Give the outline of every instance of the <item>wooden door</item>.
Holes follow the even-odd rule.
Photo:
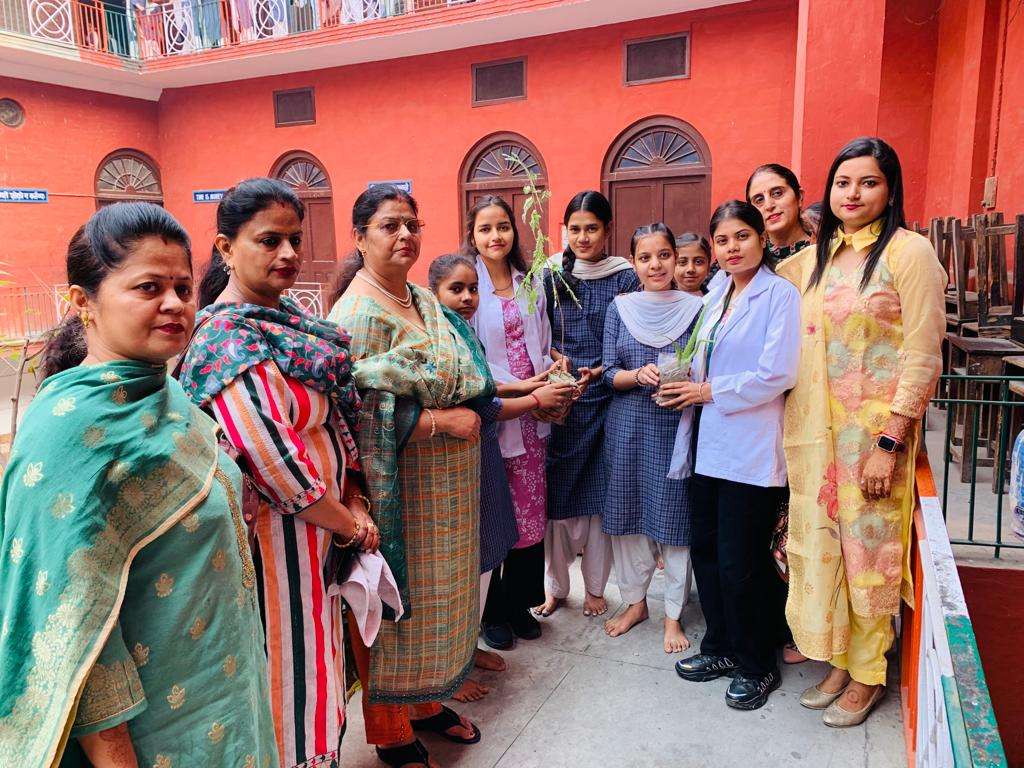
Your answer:
[[[326,289],[331,285],[337,264],[336,257],[332,198],[305,199],[306,215],[303,222],[303,262],[298,281],[309,283],[318,283]]]
[[[603,173],[604,187],[613,206],[614,227],[612,255],[628,256],[631,237],[636,228],[659,221],[666,223],[676,235],[690,230],[706,236],[709,216],[710,188],[710,166],[708,149],[700,136],[692,127],[680,120],[668,117],[656,117],[643,120],[623,132],[610,148],[605,161]]]
[[[527,264],[531,262],[536,240],[529,225],[524,223],[522,216],[525,203],[528,196],[524,194],[521,187],[472,192],[468,193],[467,206],[467,211],[481,199],[488,196],[498,196],[509,202],[515,213],[515,219],[514,223],[518,231],[521,251]],[[541,221],[542,231],[547,232],[547,212],[545,208]],[[560,249],[560,243],[550,243],[548,249],[549,255]]]
[[[610,191],[614,217],[611,254],[628,257],[631,238],[636,228],[660,221],[665,223],[677,235],[690,231],[706,234],[709,213],[707,207],[709,181],[706,176],[688,176],[676,178],[654,179],[638,179],[610,183]]]
[[[657,207],[655,197],[656,193],[655,184],[647,180],[612,182],[610,189],[610,200],[613,212],[613,228],[610,255],[629,257],[629,250],[632,234],[637,227],[650,223],[655,220]]]

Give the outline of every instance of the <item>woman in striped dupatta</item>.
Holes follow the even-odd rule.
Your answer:
[[[229,190],[219,205],[214,257],[201,286],[200,301],[206,308],[198,317],[197,330],[182,365],[181,384],[192,399],[215,417],[260,493],[261,501],[256,517],[254,554],[267,644],[272,711],[282,768],[335,768],[344,728],[345,680],[340,599],[328,596],[324,571],[335,533],[338,541],[374,550],[379,538],[367,512],[353,429],[359,401],[349,370],[348,337],[336,326],[306,316],[281,294],[294,283],[301,261],[302,204],[284,184],[267,179],[252,179]]]
[[[471,744],[480,740],[479,729],[439,703],[456,692],[472,668],[479,627],[479,416],[462,404],[495,391],[487,366],[467,324],[457,314],[442,307],[430,292],[407,283],[408,271],[419,256],[421,224],[413,198],[393,186],[372,187],[357,199],[352,214],[357,253],[344,264],[331,319],[353,330],[354,377],[363,397],[358,442],[365,458],[374,516],[382,531],[382,551],[399,584],[405,613],[399,623],[385,623],[372,650],[362,649],[355,633],[351,637],[364,690],[363,708],[367,742],[376,745],[379,758],[391,767],[435,766],[412,730],[433,731],[456,743]]]

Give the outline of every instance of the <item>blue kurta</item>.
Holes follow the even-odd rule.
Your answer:
[[[581,399],[572,405],[564,425],[553,425],[547,457],[548,503],[548,518],[553,520],[600,514],[604,513],[607,491],[607,478],[602,457],[605,414],[611,399],[611,390],[602,378],[592,382]],[[554,302],[552,281],[545,275],[544,285],[547,296],[547,309],[552,328],[552,346],[570,359],[574,367],[585,366],[596,367],[601,365],[606,311],[616,295],[637,290],[640,282],[631,268],[597,280],[574,280],[574,290],[581,306],[560,295],[557,307]]]
[[[492,570],[502,563],[519,538],[512,498],[504,461],[500,451],[497,432],[497,419],[502,407],[500,398],[495,397],[488,400],[480,398],[467,404],[481,417],[480,436],[481,463],[480,478],[480,572],[485,573]]]
[[[602,530],[609,535],[645,535],[661,543],[676,546],[690,546],[690,508],[688,480],[669,480],[667,476],[679,422],[679,412],[658,406],[652,399],[654,388],[644,386],[613,393],[605,424],[607,434],[604,447],[605,467],[608,483]],[[604,342],[604,382],[611,390],[614,375],[621,370],[634,370],[657,361],[659,353],[671,353],[674,348],[671,343],[660,349],[645,345],[635,339],[621,320],[617,307],[613,302],[607,309]],[[692,330],[692,326],[674,342],[684,348]]]

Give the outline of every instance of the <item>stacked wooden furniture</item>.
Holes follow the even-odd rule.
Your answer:
[[[1008,225],[1000,212],[974,215],[966,223],[954,217],[933,220],[924,234],[929,237],[950,278],[946,296],[946,337],[944,345],[945,373],[975,376],[1018,375],[1012,361],[1008,367],[1004,359],[1024,356],[1024,214]],[[1007,461],[1010,452],[998,450],[1004,411],[1015,410],[992,404],[962,403],[949,409],[952,421],[950,452],[961,465],[961,481],[970,482],[975,466],[997,467],[996,461]],[[990,382],[972,381],[954,381],[939,395],[955,399],[991,401],[999,400],[1004,391],[998,379]],[[1015,438],[1017,425],[1011,422],[1009,444]],[[998,472],[993,472],[993,488],[997,485]],[[1019,382],[1012,391],[1024,390]],[[1013,267],[1012,280],[1010,271],[1011,255]]]

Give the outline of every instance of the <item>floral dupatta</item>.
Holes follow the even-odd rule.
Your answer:
[[[348,328],[353,335],[354,379],[363,397],[359,426],[359,444],[370,494],[374,501],[373,516],[381,534],[381,551],[395,576],[405,609],[403,620],[413,615],[408,588],[408,568],[404,545],[398,459],[424,408],[439,409],[457,406],[482,396],[491,397],[496,389],[481,349],[470,328],[460,316],[441,306],[432,293],[410,284],[414,301],[425,323],[425,333],[429,340],[429,351],[412,341],[407,322],[391,313],[374,300],[361,296],[343,296],[332,309],[327,319]]]
[[[27,410],[0,487],[0,732],[0,766],[51,766],[59,764],[86,680],[118,619],[132,562],[142,548],[160,536],[207,498],[214,479],[218,456],[215,423],[193,406],[163,365],[120,360],[102,365],[75,367],[49,377]]]

